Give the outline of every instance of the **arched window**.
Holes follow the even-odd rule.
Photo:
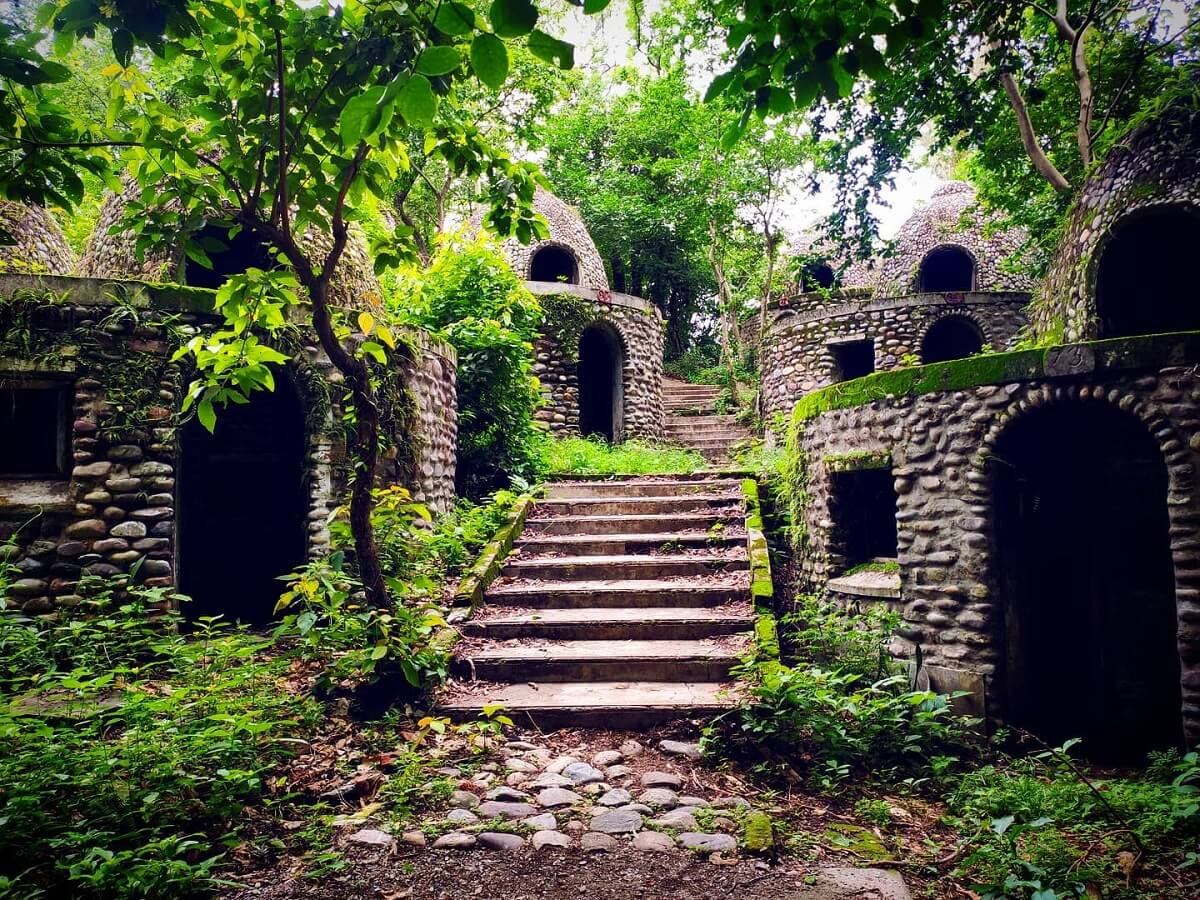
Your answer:
[[[583,436],[598,435],[612,442],[620,442],[623,436],[623,353],[619,337],[611,325],[597,324],[586,328],[580,337],[578,372],[580,415],[580,432]]]
[[[949,245],[931,250],[921,262],[917,282],[917,291],[924,293],[965,292],[974,290],[975,274],[975,263],[973,257],[964,248],[954,245]]]
[[[1037,409],[1016,420],[997,441],[992,468],[998,599],[1002,610],[1003,666],[999,679],[1006,722],[1027,729],[1053,745],[1072,737],[1084,738],[1083,751],[1094,758],[1125,762],[1144,762],[1146,752],[1182,745],[1181,668],[1176,636],[1178,628],[1168,506],[1168,471],[1160,448],[1141,421],[1107,406],[1066,404]]]
[[[1200,245],[1200,211],[1176,207],[1134,214],[1117,223],[1102,253],[1097,270],[1096,299],[1102,337],[1109,337],[1200,330],[1200,300],[1198,296],[1195,255]]]
[[[964,358],[977,354],[982,350],[984,342],[983,335],[973,321],[963,316],[946,316],[933,323],[926,333],[921,346],[921,358],[923,363],[932,363]]]
[[[578,267],[574,256],[568,249],[555,245],[547,245],[536,251],[531,259],[529,281],[554,282],[573,284],[579,284]]]
[[[804,265],[801,275],[801,290],[806,293],[820,289],[832,289],[836,282],[835,273],[831,266],[823,262],[815,262]]]
[[[190,257],[186,258],[184,280],[187,285],[204,288],[217,289],[231,276],[242,273],[251,268],[270,270],[279,264],[270,249],[251,232],[245,228],[230,238],[230,228],[216,223],[209,223],[192,236],[192,243],[206,253],[212,264],[211,268]]]

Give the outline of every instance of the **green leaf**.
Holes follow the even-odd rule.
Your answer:
[[[991,827],[994,833],[998,835],[1003,835],[1015,821],[1015,817],[1011,815],[995,819],[991,823]]]
[[[437,111],[437,100],[433,93],[429,80],[423,74],[414,74],[399,92],[396,102],[397,108],[407,123],[412,127],[427,128],[431,126]]]
[[[517,37],[525,35],[532,31],[538,19],[538,11],[530,0],[494,0],[489,11],[489,17],[496,35],[503,37]]]
[[[356,147],[370,131],[372,121],[379,113],[379,105],[385,91],[385,86],[377,85],[350,99],[343,108],[339,118],[338,130],[345,147]]]
[[[737,74],[736,69],[716,76],[710,84],[706,91],[703,99],[706,104],[726,92],[726,91]]]
[[[556,64],[561,69],[567,70],[572,68],[574,64],[574,48],[572,44],[553,37],[539,30],[535,29],[528,38],[528,47],[533,54],[546,61]]]
[[[458,68],[462,62],[462,54],[456,48],[445,46],[432,46],[423,51],[417,62],[417,71],[427,75],[436,76],[448,74]]]
[[[197,407],[197,415],[199,420],[202,425],[209,433],[213,433],[215,429],[216,419],[216,414],[211,399],[207,397],[203,397],[200,401]]]
[[[134,37],[132,33],[122,28],[118,28],[112,32],[111,39],[113,53],[119,63],[124,67],[128,67],[134,44]]]
[[[471,45],[470,51],[471,65],[479,79],[487,86],[493,89],[499,89],[507,79],[509,68],[509,58],[504,42],[491,33],[483,33],[476,36]]]
[[[444,34],[451,36],[460,36],[468,33],[475,28],[475,13],[465,4],[458,2],[444,3],[439,6],[434,22],[435,27]]]
[[[611,0],[584,0],[583,9],[585,14],[592,15],[601,12],[610,5]]]

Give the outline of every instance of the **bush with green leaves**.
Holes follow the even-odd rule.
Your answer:
[[[533,374],[533,345],[543,313],[537,300],[525,288],[494,241],[482,235],[470,240],[461,235],[444,236],[428,269],[406,273],[403,293],[413,299],[413,309],[398,311],[416,323],[442,334],[457,350],[458,442],[457,492],[475,498],[509,485],[513,476],[526,477],[534,470],[539,431],[533,417],[541,401],[539,382]]]
[[[28,618],[9,610],[0,616],[0,864],[0,892],[7,896],[178,897],[212,887],[215,868],[224,852],[231,822],[267,789],[264,773],[297,750],[296,738],[314,727],[320,706],[278,687],[288,661],[263,654],[270,641],[217,622],[198,622],[190,639],[181,634],[179,614],[163,609],[163,592],[87,579],[79,587],[84,602],[54,618]]]
[[[542,476],[574,474],[580,475],[601,474],[667,474],[696,472],[708,467],[708,462],[698,453],[689,449],[639,440],[630,440],[614,446],[599,438],[555,438],[546,436],[539,444],[538,474]]]

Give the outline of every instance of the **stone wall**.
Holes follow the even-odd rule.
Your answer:
[[[844,292],[828,297],[815,292],[783,300],[771,314],[762,357],[762,393],[766,421],[770,424],[787,415],[800,396],[835,382],[835,361],[829,342],[859,338],[874,340],[876,371],[893,369],[903,365],[904,356],[919,356],[925,332],[944,316],[962,316],[971,320],[983,335],[984,341],[997,351],[1008,348],[1025,322],[1024,307],[1029,299],[1027,294],[970,293],[966,294],[923,294],[876,300],[866,299],[862,292]]]
[[[619,439],[635,438],[656,439],[662,436],[664,424],[662,388],[664,322],[656,307],[643,299],[623,294],[529,281],[526,286],[541,298],[546,308],[547,326],[535,347],[536,360],[534,371],[542,383],[545,405],[537,415],[557,434],[577,434],[579,430],[579,408],[578,359],[579,337],[588,325],[599,322],[609,323],[619,334],[624,358],[623,373],[623,429]],[[555,303],[558,296],[566,298],[560,310],[556,310]]]
[[[16,564],[21,576],[10,592],[27,612],[43,612],[78,600],[73,592],[80,574],[115,575],[139,564],[139,577],[152,586],[174,585],[179,411],[186,378],[170,357],[181,340],[216,321],[203,308],[211,305],[211,292],[86,279],[7,276],[0,278],[0,298],[16,294],[65,295],[68,299],[51,307],[29,301],[0,307],[0,324],[11,325],[3,317],[21,315],[36,326],[34,346],[0,339],[0,386],[62,384],[72,391],[73,414],[69,432],[71,467],[60,479],[0,478],[0,546],[15,536],[15,549],[5,551]],[[455,353],[452,348],[418,331],[408,337],[417,351],[413,362],[402,366],[402,381],[414,398],[418,423],[413,433],[396,436],[396,442],[414,448],[414,456],[403,465],[404,455],[385,461],[380,474],[385,483],[402,479],[418,498],[441,512],[452,506],[456,445]],[[312,334],[301,329],[290,368],[306,414],[306,487],[308,495],[308,554],[316,557],[328,549],[327,516],[343,502],[349,471],[339,407],[341,394],[329,363]],[[117,288],[137,315],[122,315],[110,297]]]
[[[68,275],[73,271],[76,263],[75,255],[52,215],[44,209],[0,200],[0,274],[29,274]]]
[[[1200,112],[1175,107],[1112,150],[1107,158],[1083,187],[1071,210],[1062,238],[1029,312],[1034,335],[1048,343],[1096,339],[1100,334],[1096,303],[1097,262],[1114,227],[1122,220],[1158,208],[1183,207],[1200,214]]]
[[[945,364],[903,385],[894,379],[866,395],[880,398],[840,408],[836,398],[813,396],[800,405],[792,427],[805,464],[803,530],[799,569],[805,587],[818,587],[844,571],[847,563],[838,544],[831,501],[833,471],[845,471],[856,457],[872,462],[890,458],[895,489],[902,624],[894,651],[907,656],[919,644],[931,668],[985,697],[988,715],[1004,717],[992,682],[1004,651],[998,578],[995,566],[995,526],[991,468],[997,441],[1011,423],[1033,409],[1070,404],[1098,404],[1112,407],[1138,419],[1160,447],[1168,470],[1171,548],[1175,565],[1179,650],[1182,663],[1185,729],[1192,744],[1200,742],[1200,504],[1196,476],[1200,466],[1200,392],[1193,363],[1200,358],[1200,338],[1194,336],[1114,343],[1011,354],[1003,367],[1013,377],[956,390],[903,390],[962,379],[974,360]]]

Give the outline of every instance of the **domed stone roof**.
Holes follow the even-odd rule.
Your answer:
[[[123,221],[127,206],[138,188],[131,183],[119,194],[109,194],[102,205],[98,219],[79,262],[78,274],[85,277],[106,278],[127,278],[166,282],[189,279],[182,245],[175,246],[168,252],[148,253],[139,261],[136,251],[136,234],[125,231],[109,232]],[[364,305],[361,298],[368,293],[378,297],[381,289],[375,275],[365,239],[353,228],[331,284],[331,298],[335,305],[356,307]],[[236,251],[246,254],[247,265],[267,265],[269,258],[244,232]],[[331,237],[312,231],[305,239],[309,252],[320,253],[331,245]],[[200,286],[212,287],[213,273],[194,269],[201,280],[194,282]]]
[[[787,245],[782,254],[784,259],[793,259],[804,256],[813,266],[828,265],[837,278],[838,285],[842,288],[870,288],[874,286],[878,273],[878,263],[872,260],[854,260],[837,274],[844,263],[844,259],[824,246],[824,240],[822,236],[812,231],[805,231]],[[804,284],[796,286],[803,290],[811,289]]]
[[[1181,104],[1167,109],[1160,117],[1143,126],[1113,150],[1083,186],[1069,214],[1064,232],[1030,310],[1035,335],[1068,342],[1157,331],[1192,330],[1200,326],[1196,302],[1195,254],[1200,223],[1200,110]],[[1114,263],[1106,271],[1105,259]]]
[[[75,267],[75,254],[67,242],[58,224],[50,213],[43,208],[0,200],[0,274],[27,274],[70,275]]]
[[[1021,230],[989,227],[989,218],[977,209],[975,188],[963,181],[949,181],[937,189],[926,206],[916,211],[902,226],[895,240],[895,254],[883,261],[878,274],[876,297],[887,297],[929,291],[971,291],[1027,292],[1033,287],[1031,277],[1002,271],[1001,262],[1020,248],[1026,236]],[[947,271],[948,277],[942,278],[933,276],[934,269]]]
[[[504,240],[502,246],[514,271],[526,281],[562,281],[598,290],[608,290],[608,282],[604,263],[583,221],[574,209],[550,192],[539,187],[534,194],[533,209],[547,219],[549,227],[549,238],[524,245],[514,238]],[[482,218],[477,216],[473,223],[477,227]]]

